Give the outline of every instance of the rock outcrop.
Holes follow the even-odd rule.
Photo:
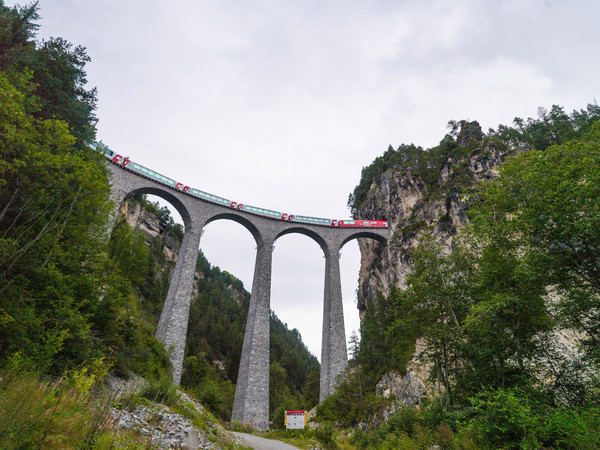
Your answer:
[[[506,151],[504,147],[485,140],[477,122],[462,122],[456,141],[463,157],[457,156],[450,157],[441,165],[436,181],[427,183],[409,170],[389,169],[374,180],[363,204],[358,206],[356,213],[358,219],[374,218],[387,218],[391,233],[390,239],[384,244],[365,239],[359,240],[361,255],[361,265],[359,276],[358,306],[362,318],[371,301],[375,299],[378,291],[387,296],[393,287],[403,288],[411,267],[411,256],[423,234],[431,235],[450,253],[453,239],[458,230],[469,222],[466,214],[469,204],[460,197],[464,189],[478,181],[495,177],[497,168],[503,161]],[[417,406],[428,390],[427,381],[428,368],[413,357],[404,376],[394,372],[384,374],[377,386],[380,395],[390,395],[396,398],[396,406]],[[424,346],[417,340],[417,351]]]
[[[388,397],[393,396],[401,406],[415,406],[419,404],[426,393],[426,385],[412,372],[409,371],[403,376],[395,372],[389,372],[383,375],[376,386],[376,394],[382,396]]]
[[[176,262],[180,244],[178,240],[168,232],[167,228],[162,226],[158,217],[147,209],[142,206],[139,202],[132,198],[129,198],[122,202],[119,211],[119,217],[124,218],[133,229],[144,234],[148,244],[152,244],[156,238],[160,238],[164,254],[167,261],[172,262]]]
[[[379,290],[385,295],[389,294],[392,287],[404,287],[406,276],[410,270],[412,253],[423,233],[430,234],[450,252],[453,237],[459,228],[467,224],[468,220],[466,213],[469,204],[461,199],[461,193],[465,187],[476,181],[493,178],[506,153],[504,149],[493,143],[487,143],[481,140],[481,132],[476,122],[470,122],[469,132],[466,136],[461,132],[457,141],[474,148],[465,158],[448,158],[439,171],[437,182],[428,185],[416,175],[406,170],[389,169],[374,180],[368,193],[366,201],[357,208],[357,219],[380,218],[387,218],[391,233],[390,239],[384,244],[365,239],[359,240],[361,255],[361,266],[359,276],[358,306],[362,316],[370,301]]]
[[[168,449],[173,448],[206,449],[223,448],[223,444],[233,445],[235,439],[215,420],[210,415],[205,413],[204,407],[194,399],[182,391],[177,393],[176,405],[179,411],[186,411],[189,417],[173,412],[170,407],[159,403],[141,399],[141,392],[149,385],[145,380],[137,376],[131,377],[127,380],[110,376],[106,380],[107,396],[112,398],[119,407],[113,406],[108,410],[112,427],[129,430],[138,442],[144,442],[148,448]],[[203,428],[194,424],[190,417],[202,417]]]

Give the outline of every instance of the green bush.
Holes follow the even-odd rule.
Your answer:
[[[338,448],[334,438],[334,429],[332,423],[326,422],[319,425],[314,431],[314,435],[317,440],[324,445],[325,449],[334,449]]]
[[[404,434],[410,436],[414,435],[416,426],[422,422],[422,418],[418,411],[414,408],[407,407],[401,409],[389,419],[385,426],[386,426],[386,432],[398,435]]]
[[[492,447],[516,447],[537,442],[535,436],[539,426],[539,420],[532,408],[528,397],[512,389],[504,390],[500,389],[483,393],[471,399],[472,406],[471,416],[466,425],[467,430],[473,434],[481,445],[488,445]]]
[[[161,403],[168,406],[174,405],[178,401],[179,396],[177,389],[173,384],[171,376],[166,376],[158,380],[151,381],[143,390],[141,396],[149,400]]]
[[[559,448],[580,449],[589,449],[600,448],[600,408],[593,406],[576,409],[571,409],[563,408],[553,411],[550,415],[546,416],[540,438],[543,442],[545,446],[551,446]]]
[[[109,427],[108,405],[92,395],[92,386],[83,379],[91,380],[81,371],[66,377],[67,382],[57,381],[53,383],[41,382],[34,376],[26,373],[5,370],[0,373],[0,448],[5,449],[30,448],[88,448],[94,445],[100,437],[107,435]]]

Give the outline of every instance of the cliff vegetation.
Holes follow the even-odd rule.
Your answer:
[[[600,107],[593,105],[568,115],[559,106],[539,110],[538,119],[515,120],[513,127],[502,126],[483,135],[476,122],[450,122],[451,133],[436,147],[428,151],[402,146],[396,151],[391,149],[363,172],[363,178],[351,198],[357,217],[377,211],[391,219],[393,237],[383,249],[363,243],[363,293],[375,294],[362,300],[364,311],[360,343],[355,343],[353,367],[335,394],[319,407],[320,418],[355,428],[352,440],[358,447],[417,448],[439,445],[448,448],[597,448],[600,444],[599,361],[600,251]]]

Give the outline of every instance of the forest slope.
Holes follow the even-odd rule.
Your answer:
[[[21,373],[47,380],[65,380],[74,375],[93,371],[127,377],[133,373],[164,387],[170,384],[169,358],[154,334],[182,231],[165,210],[139,197],[135,209],[153,213],[157,234],[148,244],[148,232],[141,233],[126,220],[120,220],[112,231],[109,179],[104,159],[87,148],[86,141],[95,137],[97,91],[86,86],[85,65],[90,59],[84,48],[58,38],[37,42],[37,5],[9,7],[0,1],[0,369],[7,380]],[[193,306],[184,377],[185,387],[208,403],[208,407],[226,420],[229,416],[249,294],[235,277],[212,266],[201,256],[198,261],[197,296]],[[308,408],[316,402],[318,383],[318,361],[308,353],[296,330],[290,330],[273,315],[272,320],[272,415],[288,405]],[[0,397],[9,396],[6,385],[1,385]]]

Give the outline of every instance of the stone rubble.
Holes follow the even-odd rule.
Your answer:
[[[217,422],[210,423],[210,431],[198,430],[187,417],[171,412],[167,406],[156,403],[151,404],[139,404],[132,411],[125,408],[110,408],[109,413],[113,421],[113,426],[133,431],[141,435],[147,444],[160,449],[183,448],[194,449],[218,449],[222,447],[210,441],[210,435],[223,437],[229,433]],[[140,392],[148,384],[145,380],[138,376],[133,375],[127,380],[109,375],[105,380],[105,386],[110,397],[114,399],[122,399]],[[194,409],[201,415],[204,411],[204,407],[187,393],[179,392],[179,402]]]
[[[117,426],[134,431],[147,438],[147,442],[152,444],[156,448],[170,449],[175,448],[194,448],[188,441],[188,433],[192,430],[197,430],[198,438],[197,449],[209,449],[222,448],[210,441],[208,435],[204,432],[195,428],[189,419],[181,415],[170,412],[166,406],[158,404],[152,405],[140,405],[131,411],[120,409],[112,408],[110,412]]]

